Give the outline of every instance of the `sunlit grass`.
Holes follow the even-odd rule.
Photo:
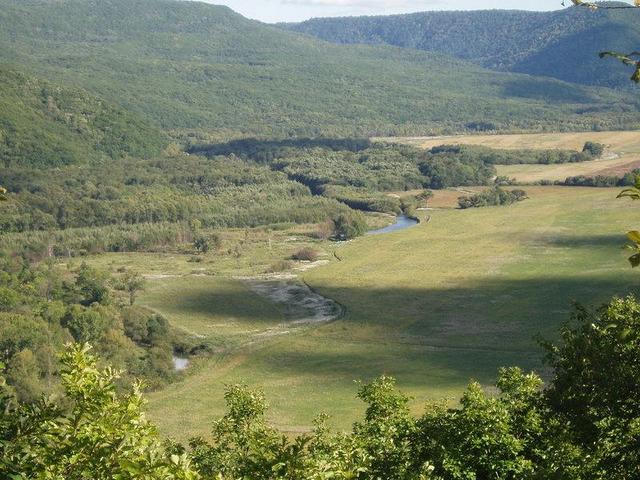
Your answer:
[[[362,238],[332,247],[341,259],[303,274],[306,282],[321,293],[338,301],[346,308],[346,315],[338,321],[277,337],[199,363],[184,380],[151,395],[150,414],[164,432],[184,438],[193,434],[208,434],[211,420],[224,411],[222,397],[225,382],[243,382],[264,388],[272,406],[270,419],[287,432],[308,429],[314,416],[322,410],[333,413],[333,425],[345,429],[361,412],[361,405],[355,398],[355,380],[366,380],[385,372],[397,377],[402,388],[414,396],[413,408],[418,409],[426,398],[456,397],[471,377],[488,386],[500,366],[514,364],[539,369],[541,352],[534,338],[539,335],[552,339],[569,315],[573,299],[594,306],[612,296],[637,289],[637,272],[630,269],[626,261],[624,232],[640,223],[637,206],[626,200],[615,200],[616,189],[552,187],[529,187],[530,199],[513,206],[463,210],[430,211],[431,221],[397,233]],[[149,291],[143,302],[164,310],[175,324],[193,327],[234,318],[233,303],[221,297],[218,303],[203,303],[196,314],[181,306],[180,291],[189,299],[189,284],[184,282],[176,292],[175,301]],[[277,313],[267,306],[250,323]],[[196,290],[221,288],[224,279],[216,279],[216,285],[199,285]],[[239,312],[262,308],[256,303],[238,306]],[[231,300],[238,292],[229,291]],[[165,308],[172,304],[178,311]]]

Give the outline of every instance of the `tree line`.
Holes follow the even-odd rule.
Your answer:
[[[134,378],[143,378],[150,388],[155,388],[172,380],[175,376],[172,357],[174,350],[184,352],[197,347],[170,327],[166,318],[134,304],[136,295],[144,285],[144,279],[132,271],[123,271],[114,277],[83,264],[68,268],[48,261],[33,265],[18,256],[0,255],[0,360],[7,383],[6,390],[19,401],[29,403],[37,401],[42,395],[60,394],[59,376],[60,372],[56,354],[67,342],[92,343],[101,359],[122,370],[123,374],[118,383],[119,388],[130,385]]]

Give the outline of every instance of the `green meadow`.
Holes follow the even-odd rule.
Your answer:
[[[636,206],[627,200],[616,200],[617,189],[554,187],[526,187],[530,198],[514,206],[461,210],[446,208],[421,213],[424,221],[420,225],[391,234],[368,236],[344,243],[317,242],[331,263],[299,273],[312,289],[340,303],[345,312],[337,321],[283,330],[277,335],[260,337],[259,341],[250,333],[288,322],[282,307],[252,293],[241,280],[216,271],[216,258],[211,259],[209,275],[184,273],[176,277],[150,277],[140,303],[164,313],[176,327],[206,337],[221,348],[211,358],[197,358],[180,381],[150,395],[149,414],[164,433],[180,438],[209,433],[211,421],[223,412],[224,384],[239,382],[263,388],[271,404],[270,421],[289,433],[308,430],[315,415],[323,411],[332,412],[332,426],[344,429],[362,413],[354,382],[386,373],[397,377],[400,387],[414,397],[413,405],[417,410],[426,399],[454,399],[472,377],[489,387],[499,366],[516,365],[544,372],[536,338],[553,338],[569,316],[574,300],[595,307],[613,294],[623,294],[638,289],[637,273],[629,268],[626,258],[624,233],[640,222]],[[110,263],[118,264],[113,255],[105,255]],[[164,261],[156,257],[156,273]]]

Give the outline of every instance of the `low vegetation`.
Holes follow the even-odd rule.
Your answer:
[[[318,252],[310,247],[304,247],[292,253],[291,258],[295,260],[310,261],[312,262],[318,259]]]
[[[527,198],[525,191],[520,189],[509,190],[505,190],[499,187],[495,187],[483,192],[469,196],[463,196],[458,198],[458,204],[461,209],[501,205],[509,205],[523,200]]]

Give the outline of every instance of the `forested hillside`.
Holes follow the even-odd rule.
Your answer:
[[[140,157],[147,157],[159,154],[168,141],[158,129],[151,127],[136,115],[114,106],[82,90],[62,87],[25,75],[13,70],[0,67],[0,164],[7,168],[11,166],[27,166],[52,167],[75,163],[81,163],[102,158],[116,158],[128,155]]]
[[[636,50],[640,44],[640,11],[627,9],[601,10],[592,11],[579,6],[551,12],[511,11],[502,10],[433,12],[386,16],[313,19],[299,24],[287,24],[282,26],[293,30],[306,33],[331,42],[346,44],[385,44],[442,53],[460,58],[494,70],[517,72],[552,77],[575,83],[615,87],[628,86],[629,69],[610,61],[599,60],[598,53],[604,50],[628,52]]]
[[[246,19],[227,8],[200,3],[162,0],[43,1],[0,0],[0,63],[17,65],[39,78],[85,90],[145,118],[154,125],[174,134],[181,141],[217,139],[253,135],[283,137],[301,135],[320,136],[390,134],[426,134],[475,129],[480,123],[494,129],[609,129],[636,126],[638,118],[636,103],[609,91],[588,89],[548,79],[494,72],[437,54],[380,46],[338,46]]]

